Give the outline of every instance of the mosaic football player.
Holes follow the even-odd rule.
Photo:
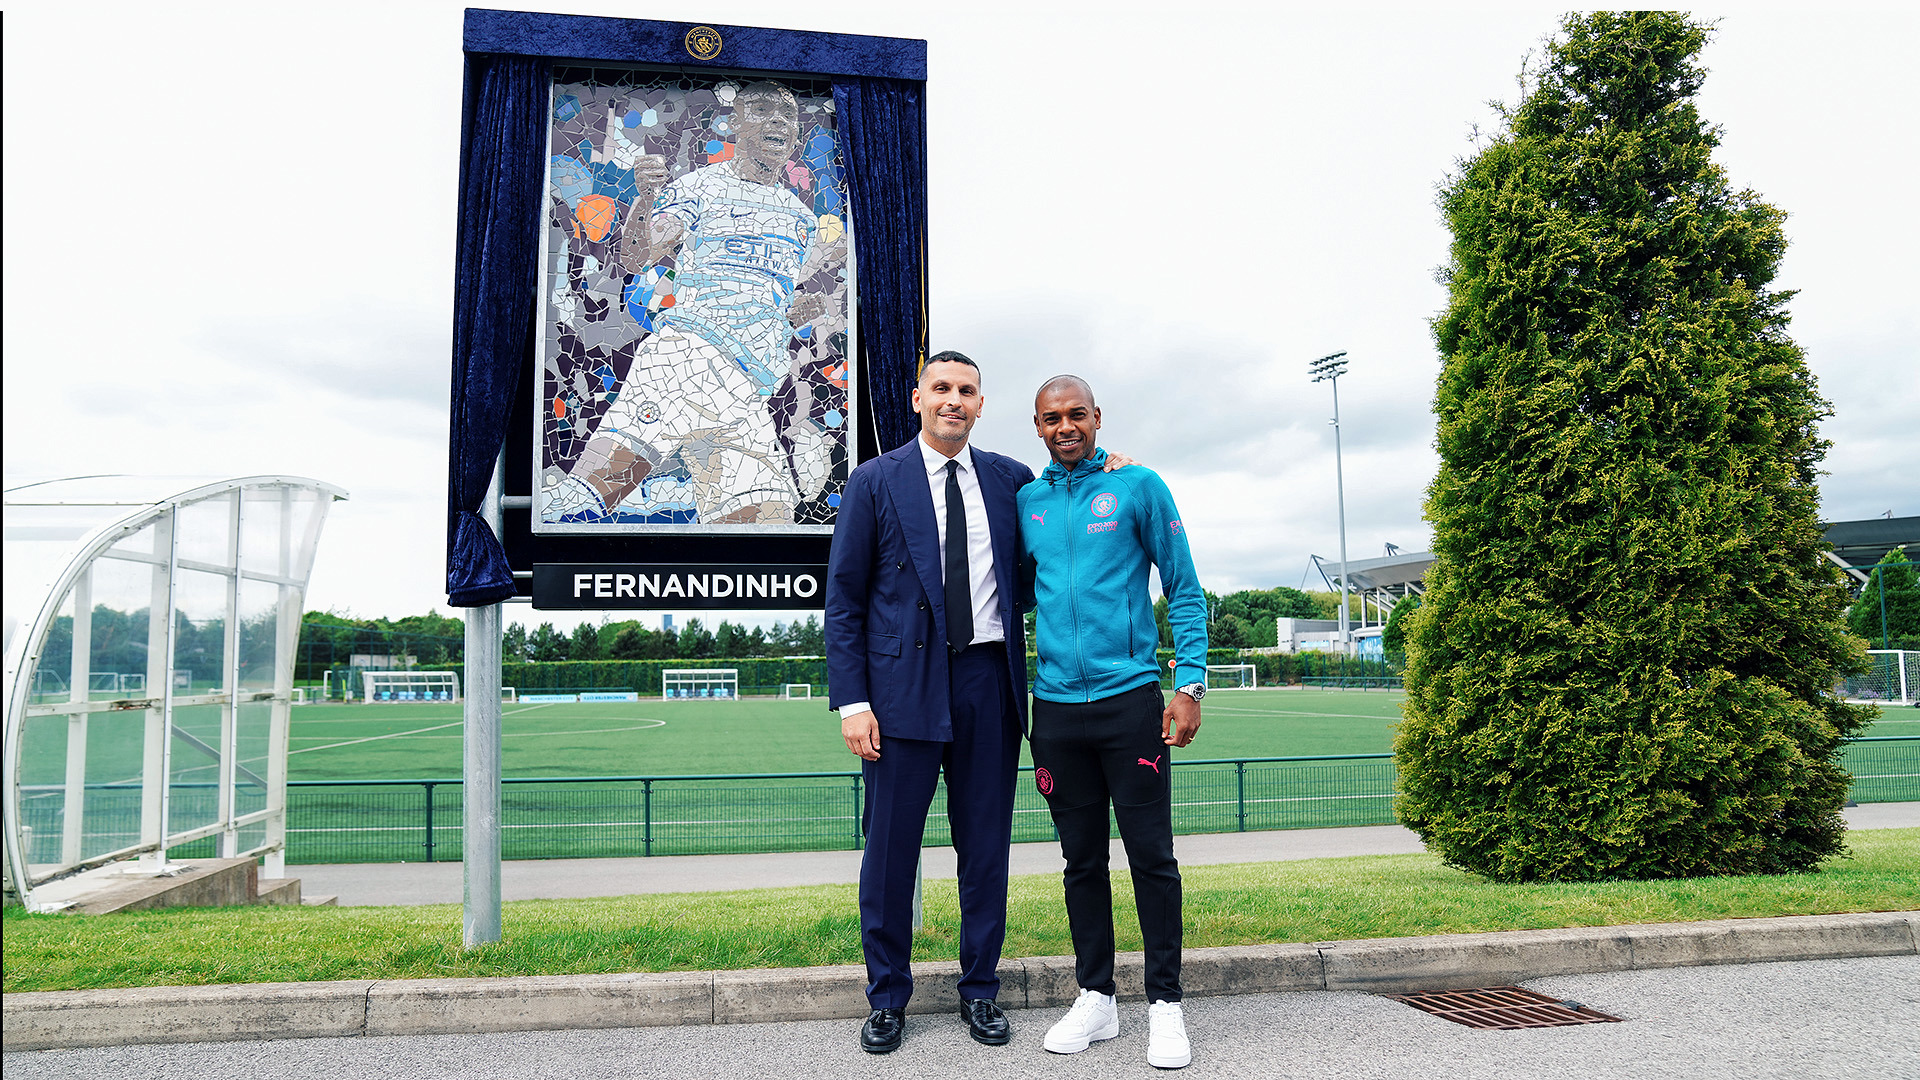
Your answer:
[[[826,301],[815,293],[796,293],[796,285],[845,255],[845,242],[816,243],[817,220],[811,209],[786,187],[784,170],[800,139],[798,102],[787,88],[764,80],[741,88],[734,99],[734,155],[669,181],[664,157],[649,154],[634,159],[637,192],[622,226],[617,255],[626,272],[638,275],[670,256],[675,264],[671,302],[655,335],[643,343],[619,392],[569,475],[548,492],[542,516],[548,523],[601,520],[654,476],[687,479],[701,524],[791,522],[798,492],[787,447],[777,435],[768,401],[792,372],[787,348],[793,329],[821,316]]]
[[[1138,464],[1103,473],[1109,454],[1095,446],[1101,415],[1086,381],[1063,375],[1044,384],[1036,397],[1035,426],[1053,462],[1017,495],[1023,577],[1031,582],[1036,616],[1037,665],[1029,735],[1037,788],[1047,800],[1065,855],[1064,891],[1081,995],[1044,1037],[1044,1049],[1061,1055],[1083,1051],[1093,1042],[1118,1037],[1107,815],[1110,807],[1128,857],[1144,945],[1149,1027],[1147,1062],[1159,1068],[1184,1068],[1191,1054],[1181,1006],[1182,894],[1171,823],[1170,751],[1189,744],[1200,726],[1207,644],[1205,597],[1195,574],[1182,521],[1166,486],[1156,473]],[[1156,656],[1158,632],[1147,585],[1149,567],[1158,568],[1175,644],[1175,689],[1170,702],[1162,693]]]

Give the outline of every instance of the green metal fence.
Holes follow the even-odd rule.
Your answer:
[[[1304,676],[1299,680],[1304,687],[1314,688],[1347,690],[1351,689],[1405,691],[1404,677],[1400,675],[1370,676],[1357,675],[1353,676]]]
[[[502,854],[509,859],[600,857],[853,849],[861,847],[864,786],[859,772],[698,776],[519,778],[503,781]],[[1178,761],[1172,771],[1175,831],[1181,834],[1387,824],[1395,822],[1396,774],[1390,754]],[[460,779],[297,781],[288,783],[288,861],[298,863],[449,861],[461,858],[462,786]],[[1854,777],[1851,795],[1857,802],[1920,801],[1920,735],[1856,739],[1845,747],[1843,762]],[[88,788],[88,832],[136,834],[139,790],[121,785],[99,785]],[[1046,841],[1055,837],[1044,802],[1024,768],[1017,788],[1014,841]],[[59,844],[62,788],[22,791],[34,847]],[[172,801],[175,814],[191,815],[216,796],[212,784],[176,784]],[[950,843],[944,784],[936,793],[925,839],[930,846]],[[173,851],[181,859],[212,855],[212,839]]]

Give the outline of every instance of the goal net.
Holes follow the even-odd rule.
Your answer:
[[[1206,685],[1208,690],[1243,689],[1253,689],[1257,687],[1257,679],[1255,666],[1251,664],[1239,665],[1208,665],[1206,669]]]
[[[1868,650],[1868,667],[1864,672],[1844,677],[1837,689],[1838,695],[1847,701],[1861,703],[1911,705],[1920,700],[1920,651],[1902,650]]]
[[[502,703],[510,704],[517,703],[517,690],[513,687],[501,687],[501,699]]]
[[[785,683],[783,687],[783,697],[787,700],[811,700],[811,684],[805,683]]]
[[[699,699],[738,699],[738,670],[733,668],[721,669],[666,669],[662,671],[663,699],[672,700]]]
[[[367,703],[390,703],[455,702],[460,700],[458,674],[450,671],[367,671],[362,671],[362,700]]]

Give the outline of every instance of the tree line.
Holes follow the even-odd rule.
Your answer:
[[[540,663],[597,660],[687,659],[822,656],[825,650],[823,630],[819,615],[810,615],[803,621],[777,622],[770,628],[748,628],[724,620],[711,630],[697,617],[689,618],[682,627],[652,629],[635,620],[612,621],[600,624],[581,623],[570,634],[557,630],[550,621],[528,630],[520,623],[509,624],[503,636],[503,656],[506,662],[526,661]]]

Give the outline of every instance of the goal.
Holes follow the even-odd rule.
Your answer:
[[[1251,689],[1257,688],[1257,678],[1255,666],[1250,664],[1238,665],[1207,665],[1206,670],[1206,686],[1208,690]]]
[[[100,672],[90,672],[89,677],[89,692],[107,692],[119,694],[132,693],[143,693],[145,689],[145,675],[132,673]]]
[[[672,700],[701,699],[722,699],[733,700],[738,698],[738,671],[734,668],[721,669],[666,669],[662,671],[663,699]]]
[[[458,673],[447,671],[384,671],[362,670],[363,703],[393,703],[456,702],[460,700]]]
[[[501,687],[501,702],[504,704],[513,704],[517,703],[517,691],[515,687]]]
[[[1920,702],[1920,651],[1900,650],[1867,650],[1868,665],[1866,671],[1844,677],[1836,690],[1844,700],[1857,703],[1911,705]]]
[[[783,697],[787,700],[811,700],[811,683],[785,683],[783,687]]]

